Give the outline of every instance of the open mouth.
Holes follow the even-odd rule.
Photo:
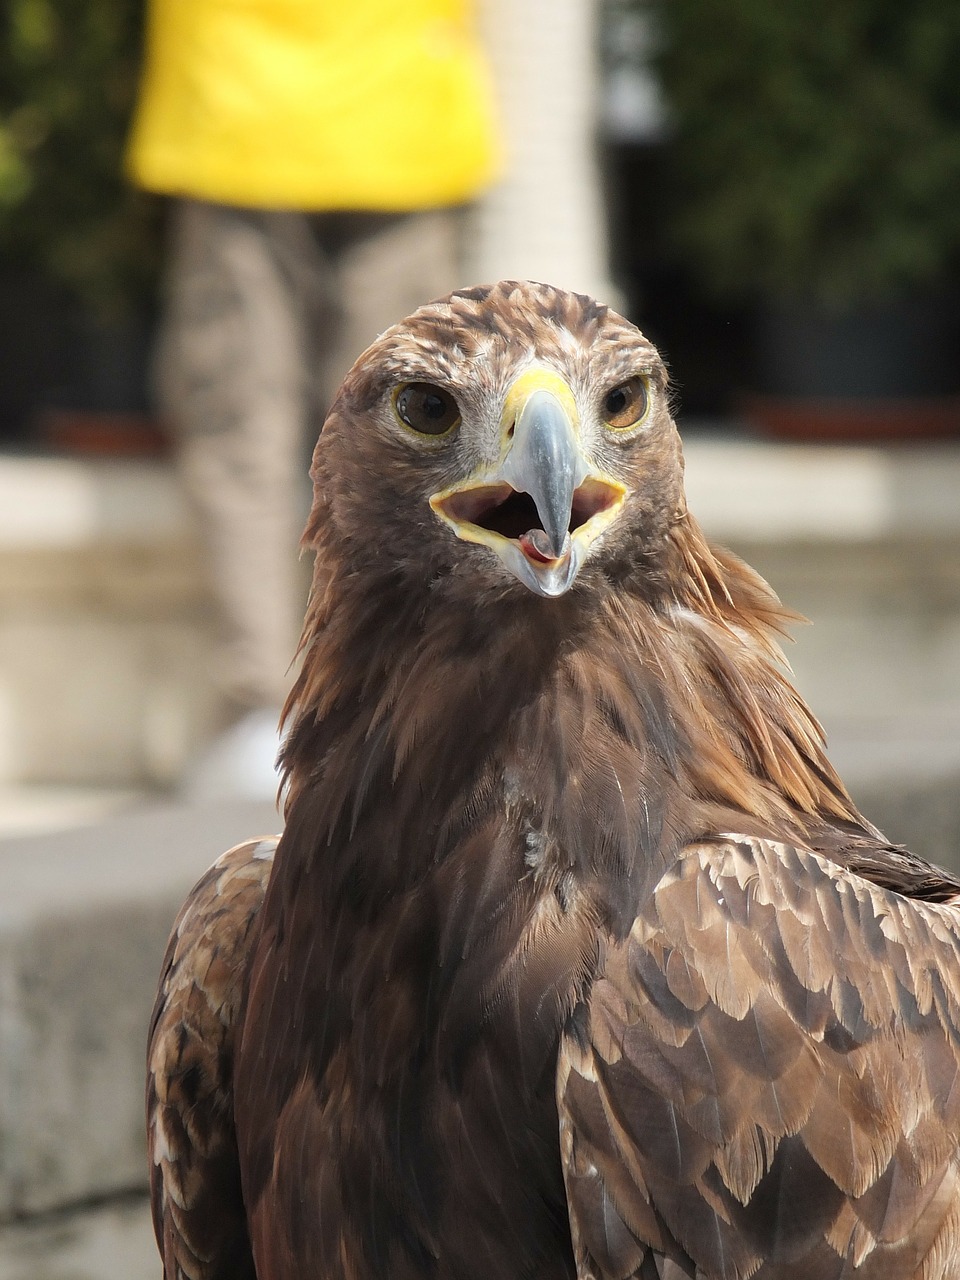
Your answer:
[[[520,543],[526,553],[540,560],[553,559],[541,550],[542,540],[536,537],[538,531],[543,535],[544,527],[537,506],[529,494],[518,492],[505,482],[467,489],[449,494],[439,503],[447,517],[460,524],[468,524]],[[623,492],[602,481],[588,478],[574,492],[567,532],[572,535],[594,517],[619,505],[623,498]]]

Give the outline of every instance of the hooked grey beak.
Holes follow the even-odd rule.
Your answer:
[[[512,443],[500,475],[515,491],[529,493],[537,508],[544,529],[531,531],[530,539],[537,550],[558,561],[570,548],[569,528],[575,492],[588,474],[570,418],[553,392],[541,389],[533,392],[526,401],[515,424]]]

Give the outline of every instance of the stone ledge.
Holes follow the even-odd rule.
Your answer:
[[[146,1031],[162,957],[172,921],[190,885],[221,851],[246,838],[279,830],[280,819],[270,803],[241,803],[206,807],[164,807],[80,830],[0,841],[0,1220],[36,1213],[145,1186],[143,1098]]]
[[[960,875],[960,768],[953,771],[924,776],[921,768],[906,774],[882,771],[869,777],[865,772],[853,777],[845,776],[851,793],[863,812],[893,843],[902,844],[925,859]]]
[[[0,783],[53,783],[136,788],[171,785],[207,732],[214,702],[208,678],[211,625],[209,595],[194,535],[169,468],[139,463],[83,464],[59,460],[0,458]]]
[[[65,1213],[52,1214],[5,1226],[0,1233],[0,1280],[157,1280],[161,1269],[147,1199],[141,1195],[102,1204],[85,1206]]]
[[[685,435],[686,485],[690,509],[711,537],[734,542],[808,543],[960,538],[960,506],[956,499],[960,478],[960,446],[930,445],[909,447],[794,445],[699,434],[691,423],[692,434]]]
[[[123,460],[95,460],[9,455],[0,457],[0,547],[5,549],[54,547],[65,549],[119,541],[139,543],[179,541],[189,524],[188,512],[170,463]]]

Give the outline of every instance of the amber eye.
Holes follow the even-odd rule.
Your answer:
[[[617,386],[607,393],[603,407],[604,422],[611,428],[622,430],[635,426],[644,418],[648,407],[648,391],[645,379],[638,375]]]
[[[395,395],[394,403],[398,417],[412,430],[419,434],[431,436],[440,436],[450,431],[459,424],[461,415],[456,400],[445,389],[429,383],[415,382],[401,386]]]

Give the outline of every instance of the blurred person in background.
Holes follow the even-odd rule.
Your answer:
[[[220,620],[214,674],[221,700],[221,731],[190,771],[187,792],[197,798],[275,795],[277,726],[304,601],[295,553],[303,513],[305,456],[343,373],[382,329],[458,284],[460,209],[487,186],[497,165],[491,93],[466,0],[150,0],[143,79],[128,152],[128,169],[137,185],[173,198],[162,320],[156,359],[157,408],[173,431],[181,476],[196,511]]]

